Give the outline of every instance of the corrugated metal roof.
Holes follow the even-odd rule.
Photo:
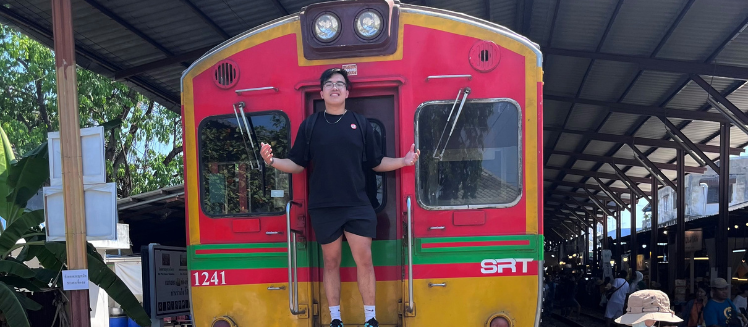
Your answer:
[[[663,72],[644,71],[624,99],[623,102],[627,103],[654,106],[657,106],[662,99],[664,94],[666,94],[668,90],[672,89],[683,75]]]
[[[431,6],[464,13],[492,21],[524,34],[546,51],[544,67],[544,94],[557,99],[544,101],[544,127],[557,129],[544,132],[544,152],[581,150],[584,154],[602,156],[632,158],[631,148],[609,141],[594,140],[580,134],[558,132],[559,129],[620,135],[632,134],[655,141],[668,140],[664,125],[655,117],[616,112],[615,104],[633,105],[645,114],[651,108],[636,106],[661,106],[676,110],[718,112],[706,105],[706,92],[688,78],[688,70],[674,72],[655,66],[642,70],[641,58],[673,59],[702,62],[715,55],[714,64],[743,67],[748,67],[748,32],[742,31],[748,23],[748,1],[722,0],[696,0],[690,8],[687,0],[534,0],[526,18],[525,0],[470,0],[457,2],[446,0],[408,0],[414,4]],[[227,35],[234,36],[254,27],[282,16],[286,12],[293,13],[316,1],[308,0],[248,1],[238,0],[166,0],[154,2],[143,0],[73,0],[75,36],[79,50],[93,54],[95,58],[79,56],[79,64],[110,77],[117,71],[168,58],[168,52],[178,55],[218,44],[226,39],[188,5],[188,1]],[[0,7],[0,21],[9,22],[46,44],[51,45],[51,10],[49,0],[5,0],[6,7]],[[129,77],[125,82],[178,112],[180,97],[180,76],[186,65],[176,62]],[[686,136],[695,143],[719,145],[719,123],[668,118],[674,125],[681,126]],[[743,79],[700,76],[741,109],[748,109],[748,90]],[[546,154],[544,165],[587,172],[614,173],[611,167],[598,161],[574,160],[567,156]],[[675,149],[637,145],[653,162],[672,163],[675,159]],[[569,174],[563,170],[545,169],[545,179],[590,183],[589,177]],[[92,6],[92,1],[97,3],[149,37],[155,45]],[[731,147],[748,146],[748,136],[737,128],[731,128]],[[571,187],[545,182],[547,200],[567,201],[565,197],[551,196],[551,190],[575,191]],[[628,176],[645,177],[650,173],[643,168],[618,165]],[[603,54],[629,56],[619,59],[591,59],[598,49]],[[681,68],[691,67],[690,62],[668,62]],[[675,170],[663,170],[668,177],[675,178]],[[616,187],[625,188],[619,181],[609,181]],[[560,55],[559,50],[572,50],[572,54]],[[697,165],[690,157],[685,162],[690,166]],[[718,158],[718,153],[708,152],[710,158]],[[649,183],[639,185],[643,189],[649,189]],[[594,100],[603,103],[585,104]]]
[[[578,89],[583,79],[586,69],[590,62],[589,59],[558,56],[554,56],[547,59],[547,64],[544,75],[545,79],[544,91],[553,94],[575,97]]]
[[[600,42],[603,34],[617,4],[617,0],[576,0],[574,1],[562,1],[559,5],[558,19],[555,28],[555,32],[550,45],[561,48],[594,51]]]
[[[572,112],[565,127],[566,129],[583,131],[592,130],[596,127],[594,124],[598,117],[607,115],[607,111],[604,107],[591,105],[580,104],[576,104],[573,108]]]
[[[596,60],[587,78],[580,94],[581,98],[613,102],[617,101],[627,86],[637,73],[637,68],[635,64],[607,61]]]
[[[663,58],[698,61],[704,61],[720,45],[725,35],[729,33],[748,16],[748,7],[744,1],[724,0],[697,0],[659,53],[657,58]]]
[[[607,40],[601,50],[608,53],[615,53],[639,56],[650,56],[661,39],[685,4],[682,0],[661,0],[657,1],[645,0],[626,0],[622,6]]]
[[[601,133],[623,135],[639,117],[638,115],[634,115],[621,113],[612,113],[608,120],[599,131]]]

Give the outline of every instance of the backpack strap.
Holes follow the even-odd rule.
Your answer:
[[[367,160],[366,151],[367,147],[366,144],[366,140],[365,129],[369,127],[368,124],[368,119],[364,116],[358,113],[352,111],[361,132],[363,145],[362,158],[362,162],[366,162]]]
[[[313,129],[320,114],[321,113],[317,112],[311,115],[307,120],[305,128],[306,150],[304,154],[304,161],[309,162],[310,156],[310,146]]]

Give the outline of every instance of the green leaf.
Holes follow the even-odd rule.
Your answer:
[[[0,311],[4,313],[5,319],[10,327],[30,327],[29,321],[28,321],[25,310],[16,296],[14,290],[0,280]]]
[[[25,208],[27,203],[42,187],[49,177],[49,169],[47,143],[45,142],[28,153],[21,159],[14,163],[10,168],[7,182],[10,188],[6,200],[21,208]],[[6,219],[11,223],[19,214],[9,215]]]
[[[57,279],[59,281],[60,274],[60,270],[54,270],[43,268],[36,268],[32,270],[36,273],[35,278],[41,282],[48,285]],[[51,286],[54,287],[54,285]]]
[[[16,296],[19,301],[24,309],[32,311],[37,311],[43,308],[40,304],[24,295],[24,293],[19,292],[15,292]]]
[[[89,275],[89,280],[106,291],[109,296],[121,305],[126,314],[141,326],[146,327],[151,325],[150,318],[137,300],[137,299],[121,279],[102,261],[90,254],[87,254]],[[65,243],[51,242],[46,245],[47,249],[55,255],[59,261],[64,261],[66,257]]]
[[[107,132],[110,130],[121,126],[123,122],[122,123],[122,119],[118,118],[116,118],[114,119],[101,124],[104,128],[104,131]]]
[[[102,262],[104,262],[104,260],[102,257],[93,245],[89,242],[87,242],[87,253],[92,256],[93,256],[97,259]]]
[[[30,269],[26,265],[9,260],[0,260],[0,273],[4,273],[7,275],[14,275],[19,277],[28,279],[33,278],[36,274]]]
[[[50,251],[46,245],[35,245],[30,247],[30,252],[33,252],[35,256],[39,261],[42,266],[47,269],[60,272],[66,259],[64,256],[61,260],[55,254]],[[62,243],[63,247],[64,249],[64,243]],[[47,243],[48,246],[50,243]]]
[[[9,223],[5,231],[0,236],[0,256],[4,257],[16,244],[28,230],[41,224],[44,220],[44,215],[43,210],[38,210],[26,213],[14,221]]]
[[[36,284],[33,280],[29,280],[14,276],[0,276],[0,281],[10,286],[21,289],[25,289],[32,292],[37,292],[42,291],[42,288],[45,288],[45,285],[41,285],[37,280]]]
[[[9,170],[12,163],[15,159],[14,153],[7,136],[1,125],[0,127],[0,217],[9,217],[13,211],[17,210],[17,208],[13,208],[13,204],[3,199],[10,193],[8,183]],[[2,232],[2,226],[0,226],[0,232]]]

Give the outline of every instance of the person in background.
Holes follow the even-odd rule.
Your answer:
[[[643,275],[641,272],[637,271],[635,273],[635,278],[629,282],[629,294],[633,293],[637,291],[642,290],[646,288],[646,284],[643,281]]]
[[[746,312],[748,305],[748,284],[743,284],[739,286],[740,291],[741,292],[734,297],[733,302],[740,313],[745,316],[748,315]]]
[[[604,316],[606,319],[606,327],[610,326],[614,319],[620,317],[623,313],[624,305],[629,286],[626,280],[627,274],[626,270],[620,270],[617,277],[611,284],[611,288],[612,294],[608,300]]]
[[[608,301],[605,293],[610,287],[610,277],[605,277],[603,281],[602,280],[599,285],[600,297],[599,307],[604,307],[607,302]]]
[[[678,323],[683,321],[670,309],[670,304],[669,299],[666,294],[661,291],[655,290],[641,290],[631,294],[628,299],[628,307],[625,314],[617,318],[615,322],[624,325],[638,327],[650,327],[659,322],[665,324],[660,326],[671,325],[667,323]]]
[[[576,299],[577,289],[577,280],[573,274],[570,274],[565,277],[563,284],[564,285],[563,289],[564,291],[561,298],[562,302],[562,312],[565,317],[570,317],[576,308],[577,313],[576,317],[578,320],[581,310],[581,306]]]
[[[708,301],[707,293],[707,289],[702,286],[698,286],[696,294],[696,298],[688,301],[683,310],[679,316],[685,321],[678,325],[681,327],[690,327],[705,326],[704,323],[703,313],[705,305]]]
[[[716,278],[711,282],[712,295],[713,297],[706,304],[703,315],[705,324],[708,327],[716,326],[719,327],[725,327],[735,325],[733,324],[728,325],[728,321],[733,321],[739,319],[734,303],[728,298],[729,285],[725,279],[721,278]]]

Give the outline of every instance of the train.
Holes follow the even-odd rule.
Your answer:
[[[378,146],[387,157],[399,157],[414,144],[422,153],[416,165],[391,172],[373,174],[369,188],[378,223],[371,250],[377,279],[377,318],[381,326],[539,326],[541,314],[543,275],[542,156],[542,116],[543,58],[538,45],[506,27],[461,13],[387,0],[360,0],[314,3],[303,8],[300,12],[263,24],[223,42],[195,61],[181,76],[187,243],[192,318],[196,326],[216,327],[325,326],[331,322],[322,285],[323,258],[308,217],[308,173],[286,174],[266,165],[259,153],[260,143],[272,144],[275,157],[285,158],[304,118],[325,108],[320,96],[319,74],[330,67],[346,70],[352,84],[346,109],[363,114],[376,132]],[[347,326],[363,326],[362,301],[356,285],[356,266],[345,243],[341,267],[341,311]]]

